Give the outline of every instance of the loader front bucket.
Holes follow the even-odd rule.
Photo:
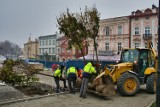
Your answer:
[[[89,91],[90,92],[91,92],[99,96],[100,96],[104,97],[109,98],[115,94],[115,90],[114,83],[112,80],[112,79],[109,74],[108,70],[107,72],[105,71],[98,75],[92,82],[92,84],[90,84]]]

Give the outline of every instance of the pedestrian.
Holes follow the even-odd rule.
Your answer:
[[[77,71],[75,67],[71,66],[72,67],[68,68],[67,73],[68,84],[70,93],[76,94],[75,93],[76,83],[77,75],[78,75]]]
[[[96,71],[94,67],[93,67],[91,62],[88,62],[84,67],[82,77],[82,82],[80,90],[80,97],[86,98],[86,91],[88,87],[88,81],[92,74],[95,73],[96,73]]]
[[[59,93],[60,89],[60,85],[59,82],[61,75],[61,71],[59,66],[59,64],[54,72],[53,76],[56,84],[56,93]]]

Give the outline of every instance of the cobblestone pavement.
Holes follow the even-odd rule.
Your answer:
[[[6,85],[0,85],[0,102],[2,102],[12,100],[21,99],[27,97],[27,96],[22,93],[14,88],[10,86]]]
[[[141,88],[139,92],[134,96],[130,97],[126,97],[122,96],[118,93],[117,92],[115,96],[113,96],[111,100],[106,100],[96,96],[97,95],[89,94],[88,94],[86,99],[83,99],[79,97],[79,93],[73,94],[66,94],[54,96],[47,97],[38,99],[14,103],[9,104],[5,105],[0,105],[0,107],[147,107],[151,102],[155,100],[155,94],[147,94],[145,90],[145,86],[141,86]],[[40,82],[48,84],[53,86],[54,88],[54,80],[52,77],[44,76],[38,74],[38,75],[36,76],[40,78]],[[50,71],[43,71],[47,74],[52,75],[52,72]]]
[[[38,99],[27,101],[20,102],[12,104],[0,106],[3,107],[147,107],[154,99],[155,101],[155,95],[151,95],[144,93],[146,92],[141,92],[136,95],[137,96],[129,97],[123,97],[118,94],[115,95],[112,99],[113,100],[106,100],[91,94],[88,95],[87,98],[83,99],[79,97],[79,93],[73,94],[69,94],[54,96]],[[143,91],[142,89],[141,91]]]

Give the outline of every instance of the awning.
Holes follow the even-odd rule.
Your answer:
[[[98,60],[101,61],[115,61],[120,60],[120,55],[115,54],[117,55],[105,56],[98,56]],[[96,60],[96,55],[89,54],[85,56],[85,59],[88,60]],[[83,57],[78,58],[81,60],[83,60]]]

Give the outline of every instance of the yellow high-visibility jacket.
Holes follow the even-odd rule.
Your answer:
[[[61,72],[60,68],[57,68],[54,73],[53,76],[56,77],[60,77],[61,76]]]

